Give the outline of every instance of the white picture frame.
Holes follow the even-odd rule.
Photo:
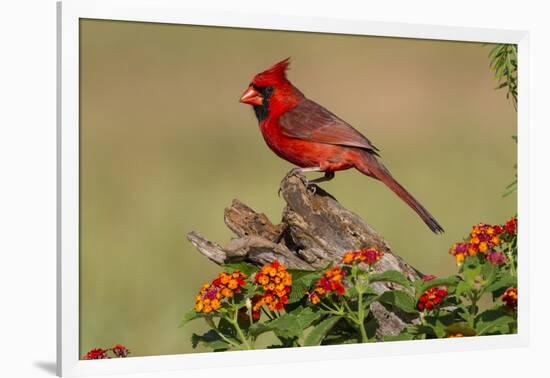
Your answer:
[[[213,366],[237,366],[277,362],[357,358],[372,356],[459,351],[524,346],[528,344],[529,325],[528,320],[529,298],[528,268],[529,264],[529,242],[528,157],[529,123],[528,115],[529,99],[529,34],[521,31],[373,22],[332,18],[312,18],[266,14],[188,9],[176,1],[139,0],[130,2],[115,0],[104,2],[78,0],[58,3],[58,227],[57,267],[58,271],[58,308],[57,371],[60,376],[75,376],[181,370]],[[519,331],[513,335],[465,338],[449,340],[411,341],[348,345],[217,353],[204,353],[83,361],[79,357],[79,21],[83,18],[232,27],[411,38],[518,44],[519,83],[518,120],[518,175],[519,179],[518,212],[522,231],[519,235],[520,262],[518,269],[518,286],[521,293],[518,315]]]

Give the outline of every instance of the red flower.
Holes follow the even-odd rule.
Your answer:
[[[113,353],[114,353],[116,357],[123,358],[128,356],[130,352],[126,347],[120,344],[117,344],[111,349]]]
[[[512,218],[506,222],[505,229],[508,234],[512,235],[516,235],[517,233],[517,228],[518,222],[517,217],[514,217]]]
[[[373,265],[377,262],[383,257],[384,253],[374,248],[364,248],[357,251],[352,251],[348,252],[343,256],[342,263],[348,265],[360,263],[365,263],[369,265]]]
[[[344,285],[344,278],[347,273],[346,271],[338,267],[333,267],[324,273],[322,277],[318,280],[314,289],[312,293],[308,293],[309,300],[314,304],[320,303],[321,296],[327,295],[332,293],[336,293],[337,295],[341,295],[345,294],[346,288]]]
[[[104,359],[108,359],[107,352],[109,350],[107,350],[100,348],[95,348],[86,353],[86,355],[82,359],[89,360]]]
[[[431,310],[437,305],[441,303],[441,302],[448,294],[447,290],[440,288],[435,287],[425,291],[419,298],[417,303],[417,307],[420,311],[427,310]]]
[[[517,288],[507,288],[502,297],[502,300],[506,306],[512,309],[516,309],[517,308],[518,296],[518,292]]]

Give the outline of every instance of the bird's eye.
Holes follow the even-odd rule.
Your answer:
[[[273,91],[273,87],[271,86],[269,86],[265,88],[265,92],[267,95],[271,95]]]

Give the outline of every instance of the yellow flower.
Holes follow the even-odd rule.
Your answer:
[[[223,285],[227,285],[230,280],[231,279],[229,275],[223,274],[222,274],[220,278],[220,280]]]
[[[220,308],[221,304],[219,300],[218,299],[214,299],[211,301],[211,305],[212,309],[216,310]]]
[[[488,247],[486,242],[481,242],[479,245],[479,251],[483,253],[487,251]]]

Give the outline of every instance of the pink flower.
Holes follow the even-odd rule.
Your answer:
[[[486,256],[486,260],[495,265],[500,265],[506,263],[507,260],[505,256],[501,253],[500,252],[492,251],[493,252],[489,252]]]

